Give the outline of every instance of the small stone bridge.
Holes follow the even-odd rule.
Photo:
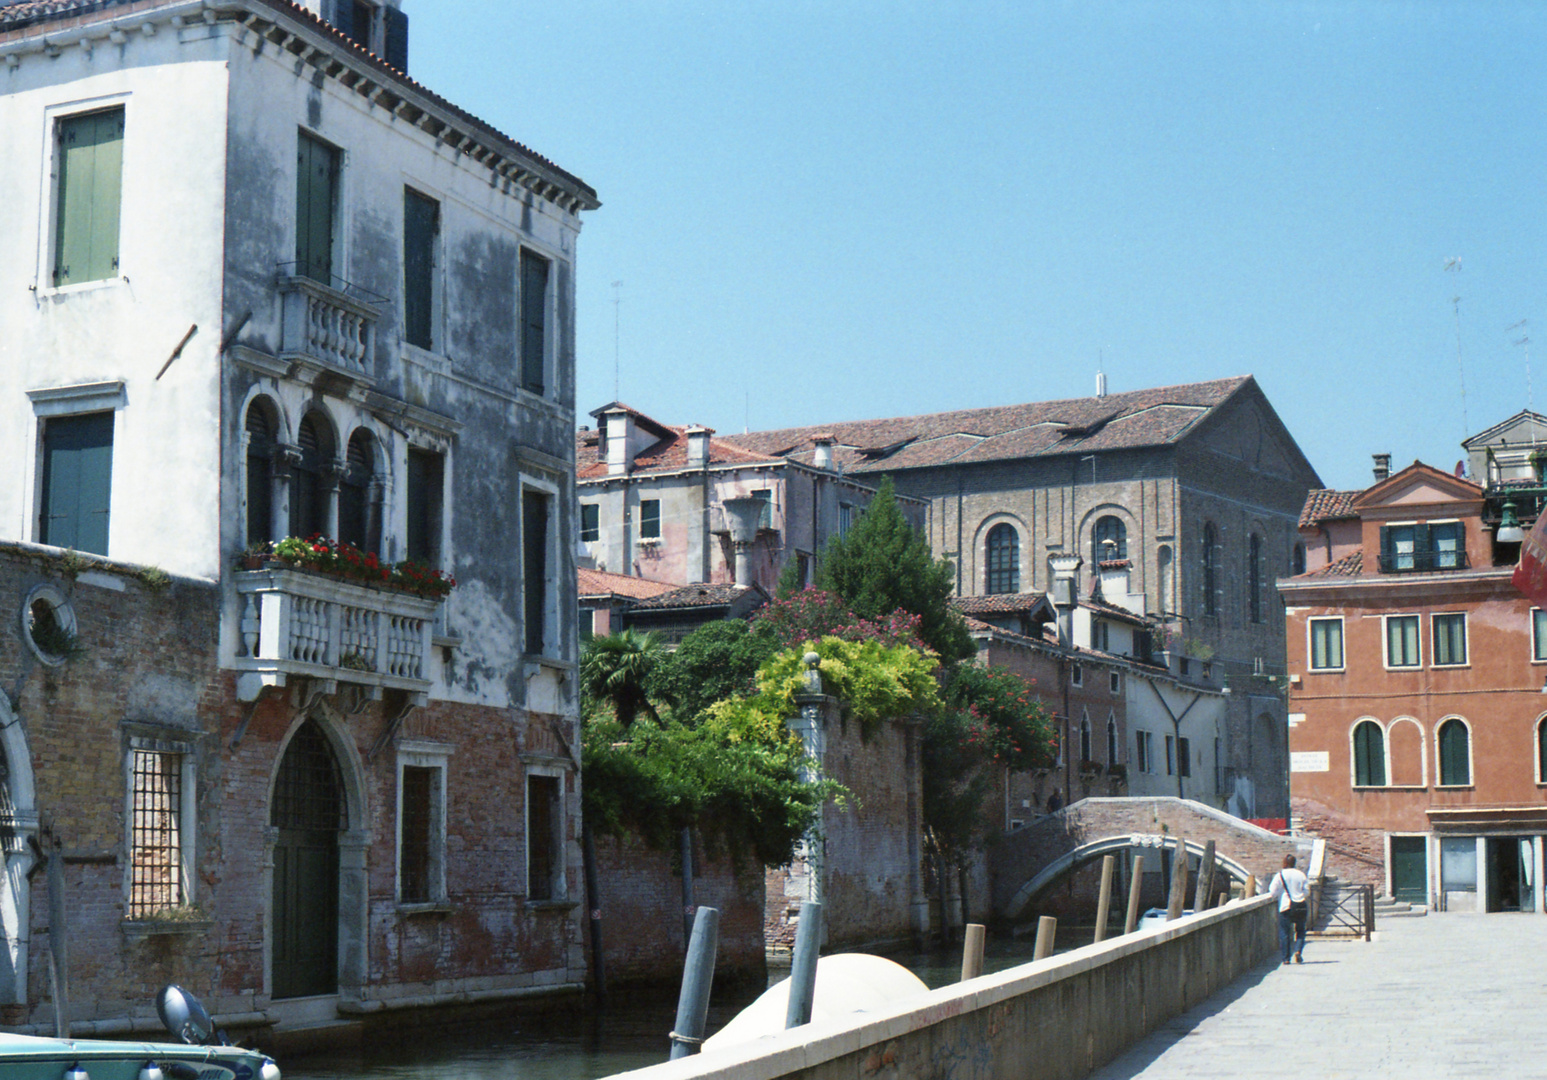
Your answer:
[[[1302,867],[1308,862],[1312,844],[1281,836],[1199,802],[1172,797],[1099,797],[1083,799],[1003,837],[989,852],[993,915],[996,922],[1013,923],[1027,918],[1029,905],[1039,894],[1086,863],[1132,848],[1147,849],[1158,857],[1163,845],[1174,851],[1175,838],[1181,835],[1190,854],[1201,854],[1208,840],[1215,840],[1217,869],[1240,883],[1254,873],[1261,889],[1280,866],[1285,854],[1296,854]]]

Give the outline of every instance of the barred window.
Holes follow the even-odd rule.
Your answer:
[[[183,754],[135,749],[131,751],[131,775],[130,888],[127,914],[130,919],[150,918],[163,911],[186,903],[182,844]]]
[[[403,745],[399,755],[398,860],[398,900],[404,904],[440,903],[446,896],[444,868],[447,748],[436,744],[410,742]]]

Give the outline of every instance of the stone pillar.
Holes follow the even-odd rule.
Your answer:
[[[276,542],[290,535],[290,505],[293,471],[301,463],[302,453],[299,446],[284,444],[278,447],[273,460],[273,493],[271,513],[271,535]]]

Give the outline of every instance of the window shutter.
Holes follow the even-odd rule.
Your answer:
[[[521,381],[524,388],[536,393],[542,393],[544,389],[544,374],[548,271],[548,260],[524,250],[521,255],[520,271],[522,339],[521,344]]]
[[[297,196],[296,273],[327,284],[332,280],[333,202],[336,188],[338,151],[302,133],[298,141],[297,174]]]
[[[1433,569],[1436,563],[1431,546],[1430,531],[1427,524],[1419,524],[1413,527],[1414,561],[1414,569],[1423,570]]]
[[[108,554],[108,543],[113,427],[112,412],[48,420],[45,432],[44,492],[40,537],[43,543],[101,555]]]
[[[544,652],[545,634],[548,514],[548,498],[540,492],[524,491],[522,500],[524,609],[526,653],[539,655]]]
[[[109,278],[117,273],[123,126],[123,109],[115,110],[60,120],[58,127],[59,147],[54,278],[57,286]]]
[[[332,23],[344,36],[355,39],[355,5],[354,0],[333,0],[333,14]]]
[[[385,54],[384,58],[389,65],[401,72],[406,73],[408,65],[408,16],[399,9],[388,7],[384,7],[383,12],[385,31]]]
[[[1390,526],[1380,526],[1379,533],[1381,571],[1386,571],[1394,568],[1393,547]]]
[[[435,240],[438,229],[438,203],[409,189],[404,188],[404,334],[410,344],[427,349],[433,348],[432,302]]]

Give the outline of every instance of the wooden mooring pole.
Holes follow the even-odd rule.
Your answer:
[[[1136,927],[1139,914],[1139,905],[1141,900],[1144,860],[1142,856],[1135,856],[1132,861],[1132,878],[1130,884],[1124,931],[1125,935],[1133,933]]]
[[[965,926],[963,954],[960,981],[966,981],[979,976],[983,973],[986,929],[983,924],[972,923]]]
[[[1188,875],[1188,857],[1185,839],[1179,834],[1176,839],[1176,851],[1173,859],[1171,883],[1167,911],[1167,921],[1173,921],[1181,917],[1184,908]]]
[[[1045,958],[1053,952],[1057,922],[1056,918],[1042,915],[1039,919],[1034,949],[1034,960],[1040,960]]]
[[[1116,861],[1114,856],[1108,855],[1103,857],[1099,900],[1097,918],[1093,941],[1098,942],[1105,940],[1110,912],[1112,887]]]
[[[1206,843],[1201,862],[1194,893],[1193,908],[1195,912],[1201,912],[1208,908],[1211,902],[1216,856],[1216,840],[1210,839]]]
[[[786,1020],[786,1029],[808,1024],[811,1018],[821,937],[822,904],[807,901],[801,904],[795,944],[793,952]]]
[[[703,1041],[716,957],[720,911],[715,908],[700,905],[696,910],[684,971],[674,1029],[670,1034],[671,1043],[670,1060],[676,1060],[699,1052]]]

